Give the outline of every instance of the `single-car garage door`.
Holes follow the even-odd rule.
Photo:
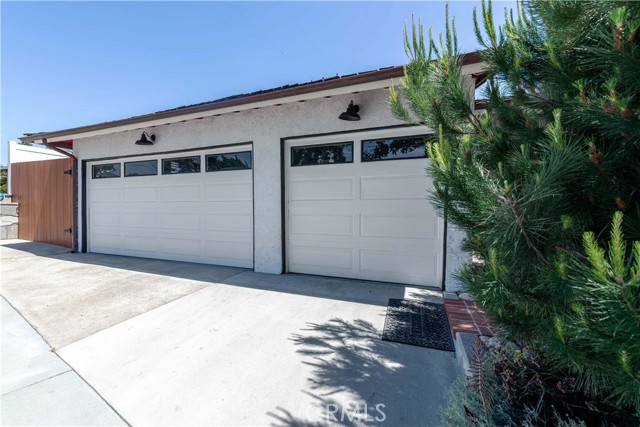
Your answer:
[[[424,171],[429,161],[425,154],[425,131],[412,128],[315,138],[287,140],[285,147],[286,181],[286,250],[288,271],[294,272],[432,286],[441,286],[443,255],[443,223],[427,199],[428,190],[433,184]]]
[[[89,162],[87,169],[87,216],[88,251],[93,252],[204,263],[253,268],[253,208],[252,153],[251,145],[215,149]]]

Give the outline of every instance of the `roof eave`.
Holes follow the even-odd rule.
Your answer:
[[[30,134],[26,134],[19,138],[22,142],[33,142],[99,131],[108,129],[183,116],[204,113],[231,107],[238,107],[249,104],[271,101],[278,99],[309,94],[317,92],[403,77],[404,73],[404,66],[397,66],[377,71],[353,75],[341,78],[334,78],[287,88],[230,99],[210,102],[183,108],[175,109],[107,122],[49,132],[42,132]],[[463,65],[469,65],[483,62],[478,52],[471,52],[463,55]]]

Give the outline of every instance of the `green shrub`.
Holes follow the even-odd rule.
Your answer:
[[[6,194],[7,192],[7,176],[8,172],[7,169],[4,169],[0,170],[0,193]]]
[[[474,348],[470,355],[471,376],[459,378],[448,393],[448,405],[442,414],[443,424],[450,427],[479,426],[488,427],[501,426],[534,427],[554,426],[561,427],[611,426],[638,426],[638,421],[629,411],[621,411],[601,401],[588,397],[577,387],[576,378],[564,371],[541,364],[542,359],[532,355],[528,350],[524,351],[508,345],[487,346],[476,339]]]
[[[482,4],[482,23],[476,22],[476,31],[487,66],[486,109],[481,115],[474,110],[473,96],[462,76],[462,58],[458,50],[454,22],[448,20],[444,38],[424,40],[422,24],[413,25],[404,42],[410,59],[400,91],[391,88],[390,101],[394,115],[410,123],[423,123],[439,132],[439,141],[428,145],[435,188],[431,198],[442,215],[468,233],[464,245],[482,261],[477,269],[469,266],[459,274],[465,286],[513,338],[544,358],[544,365],[576,378],[576,387],[587,396],[623,411],[640,411],[640,248],[640,192],[640,2],[606,1],[553,1],[531,0],[506,13],[506,24],[499,29],[494,26],[491,5]],[[612,243],[601,249],[610,234]]]

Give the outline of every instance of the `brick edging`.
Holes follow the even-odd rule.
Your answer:
[[[458,299],[452,299],[444,298],[445,309],[453,338],[456,337],[457,332],[463,332],[494,337],[496,329],[489,321],[480,305],[473,301]]]

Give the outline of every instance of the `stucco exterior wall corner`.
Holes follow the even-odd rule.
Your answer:
[[[462,244],[465,237],[465,232],[461,229],[450,223],[447,224],[447,244],[445,280],[445,290],[448,292],[454,292],[463,291],[463,287],[461,282],[456,276],[460,271],[464,265],[469,263],[472,259],[471,253],[467,252],[462,249]]]

